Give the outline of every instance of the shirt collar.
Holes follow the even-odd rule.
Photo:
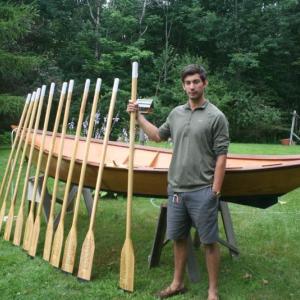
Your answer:
[[[209,100],[206,100],[202,105],[202,106],[196,108],[197,111],[197,109],[204,110],[206,108],[209,102]],[[191,110],[189,102],[188,101],[185,105],[184,103],[184,109],[187,110]]]

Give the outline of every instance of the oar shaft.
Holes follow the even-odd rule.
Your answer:
[[[48,101],[45,118],[43,129],[42,136],[39,153],[35,176],[35,184],[37,185],[43,157],[45,145],[47,131],[49,122],[50,114],[52,106],[54,93],[55,88],[55,84],[51,83],[48,99]],[[45,192],[44,194],[42,188],[40,203],[39,203],[37,215],[39,215],[41,212],[42,203],[45,196]],[[36,197],[36,192],[34,192],[33,196],[34,201]]]
[[[25,143],[17,175],[12,199],[11,198],[11,203],[7,221],[6,224],[4,238],[5,240],[9,240],[11,232],[13,221],[15,202],[16,202],[19,188],[19,184],[21,179],[22,172],[25,159],[26,151],[30,136],[28,131]],[[37,92],[37,98],[39,98],[39,101],[38,110],[35,122],[33,138],[32,136],[31,140],[31,144],[30,151],[27,168],[28,169],[30,170],[31,165],[34,146],[34,142],[38,128],[39,123],[42,109],[43,100],[45,92],[46,86],[43,86],[40,94],[39,96]],[[25,178],[24,184],[28,183],[27,182]]]
[[[134,152],[135,136],[136,114],[135,112],[130,114],[130,141],[129,148],[128,171],[128,176],[127,199],[127,206],[126,229],[126,238],[130,239],[131,231],[131,223],[132,207],[133,185],[133,179],[134,157]],[[137,98],[137,76],[138,78],[137,67],[138,69],[137,63],[134,62],[133,65],[132,79],[131,94],[131,100],[134,104],[135,103]]]
[[[46,231],[44,247],[43,256],[45,260],[49,261],[50,257],[54,228],[54,214],[57,194],[59,182],[59,177],[64,147],[64,143],[67,127],[72,96],[74,84],[74,80],[69,80],[68,91],[64,114],[63,121],[62,130],[60,138],[60,143],[55,174],[55,178],[54,183],[52,195],[50,212]]]
[[[51,143],[50,148],[48,155],[46,167],[44,173],[44,177],[43,182],[47,182],[48,175],[51,161],[55,144],[55,139],[59,125],[60,117],[63,105],[66,93],[67,84],[65,81],[62,86],[57,113],[56,116],[55,122],[51,139]],[[33,205],[34,205],[37,193],[38,185],[38,178],[37,178],[39,174],[41,162],[43,154],[43,150],[41,146],[39,153],[38,164],[39,165],[36,171],[35,181],[34,184],[32,197],[32,201]],[[40,198],[41,202],[43,197]],[[44,137],[45,140],[45,134],[43,137]],[[43,140],[42,143],[43,145]]]
[[[105,135],[103,143],[98,172],[95,193],[90,221],[89,229],[87,233],[84,241],[82,247],[78,272],[78,277],[85,280],[90,280],[95,248],[94,234],[92,229],[94,225],[96,213],[97,202],[101,184],[104,165],[106,152],[109,136],[111,129],[112,119],[113,113],[119,81],[119,79],[115,79],[112,94],[106,126]]]
[[[129,150],[128,173],[127,202],[126,230],[126,236],[124,244],[121,252],[120,269],[120,279],[119,286],[124,290],[131,292],[133,292],[134,284],[134,274],[135,262],[134,251],[132,242],[131,237],[131,214],[132,206],[133,184],[133,167],[134,155],[135,127],[135,123],[136,113],[132,113],[130,116],[130,141]],[[137,62],[134,62],[132,68],[132,75],[131,100],[134,104],[136,101],[137,89],[138,67]]]
[[[50,215],[53,215],[56,201],[56,198],[58,187],[60,168],[62,157],[64,145],[64,141],[68,119],[70,108],[70,106],[72,95],[74,85],[74,81],[70,80],[68,88],[67,98],[64,113],[62,128],[62,131],[60,137],[60,143],[57,162],[55,175],[55,179],[53,189],[52,198],[51,202]],[[44,182],[42,188],[42,192],[43,198],[46,191],[47,186],[47,182]],[[61,108],[57,111],[61,114]],[[50,162],[49,160],[49,167],[47,162],[48,170],[50,166]]]
[[[113,116],[114,109],[115,105],[119,82],[118,78],[114,79],[114,83],[111,100],[108,115],[105,134],[103,142],[101,155],[100,157],[100,161],[97,178],[96,185],[92,210],[90,221],[89,230],[92,230],[94,226],[96,213],[98,197],[100,191],[103,174],[105,160],[109,138]]]
[[[19,211],[17,217],[14,235],[14,239],[13,241],[14,245],[15,245],[19,246],[20,244],[22,232],[23,217],[24,213],[23,211],[24,207],[27,189],[28,185],[26,184],[24,184],[23,189]],[[33,115],[32,111],[33,107],[33,103],[31,100],[31,103],[28,109],[28,113],[32,115]],[[28,126],[29,117],[24,123],[24,128],[26,128],[27,128],[27,133],[28,131],[27,124]],[[29,178],[29,170],[27,170],[26,173],[25,178]],[[24,129],[22,133],[23,136],[23,132],[25,133],[25,129]]]
[[[70,231],[66,240],[63,258],[62,264],[62,268],[65,272],[72,273],[74,268],[76,250],[77,248],[77,223],[79,211],[80,200],[85,178],[85,175],[90,144],[91,139],[93,131],[94,124],[97,105],[99,97],[101,83],[101,79],[98,79],[96,85],[94,97],[92,107],[87,135],[85,145],[83,162],[82,163],[79,181],[76,199],[75,201],[75,205],[72,225]]]
[[[27,148],[28,142],[32,127],[35,116],[38,101],[38,97],[36,97],[36,93],[35,91],[32,95],[31,101],[33,101],[33,106],[32,113],[30,117],[29,125],[25,133],[25,131],[24,131],[20,140],[16,154],[16,156],[11,169],[10,174],[6,188],[6,191],[4,196],[3,205],[5,205],[10,189],[16,166],[18,160],[19,154],[24,136],[26,133],[26,138],[24,146],[23,153],[25,153]],[[2,218],[0,218],[0,228],[1,230],[2,222]],[[40,91],[40,89],[37,90]]]
[[[86,79],[85,87],[81,104],[78,122],[77,126],[76,133],[71,160],[69,167],[68,175],[66,184],[61,212],[59,223],[54,236],[52,249],[50,262],[54,267],[59,267],[60,260],[63,243],[64,235],[64,220],[68,201],[69,193],[71,185],[73,173],[80,136],[81,128],[84,116],[84,113],[87,100],[90,83],[90,79]]]
[[[23,125],[26,118],[26,112],[28,115],[28,110],[31,94],[28,94],[27,97],[23,110],[20,120],[19,124],[18,125],[17,130],[13,144],[9,157],[4,174],[1,184],[0,191],[0,199],[5,185],[7,175],[9,170],[10,170],[10,166],[12,162],[14,151],[18,142],[20,141],[21,135],[20,136],[22,128],[24,131]]]
[[[42,91],[40,95],[36,118],[35,123],[33,137],[32,135],[31,142],[29,156],[29,158],[27,164],[27,169],[30,173],[31,164],[32,162],[32,158],[34,147],[34,142],[36,137],[36,133],[38,129],[39,122],[40,120],[43,103],[43,100],[45,92],[46,86],[42,86]],[[17,198],[19,183],[21,178],[24,160],[25,160],[26,152],[31,134],[28,131],[26,138],[25,144],[22,155],[16,180],[15,185],[14,193],[12,199],[12,204],[14,204]],[[28,177],[27,179],[25,175],[24,185],[25,184],[27,184]]]
[[[90,114],[90,118],[87,136],[86,139],[84,154],[84,158],[82,163],[80,177],[76,199],[75,204],[72,226],[75,226],[77,223],[79,209],[81,194],[83,189],[84,183],[87,164],[89,152],[90,144],[94,126],[95,120],[95,115],[96,113],[99,96],[101,85],[101,79],[98,78],[96,84],[94,96],[91,113]]]
[[[83,97],[81,104],[78,122],[76,132],[74,144],[73,151],[69,168],[66,186],[65,185],[65,190],[64,194],[63,203],[61,211],[60,223],[61,222],[65,221],[64,220],[65,215],[67,206],[69,193],[71,185],[76,156],[80,135],[82,125],[84,116],[84,113],[88,97],[88,93],[90,84],[90,79],[86,79],[85,87]]]

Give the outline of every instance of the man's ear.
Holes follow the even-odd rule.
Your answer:
[[[182,87],[184,91],[186,90],[184,84],[185,83],[182,83]]]
[[[207,78],[204,82],[204,87],[206,88],[208,86],[208,82]]]

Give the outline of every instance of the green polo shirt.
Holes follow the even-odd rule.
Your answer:
[[[165,123],[159,129],[159,134],[162,140],[172,139],[173,143],[173,154],[168,175],[168,181],[175,192],[193,191],[212,184],[217,155],[227,154],[229,143],[228,123],[226,117],[218,108],[208,101],[206,101],[203,106],[199,107],[192,111],[188,103],[184,105],[178,106],[171,111]]]

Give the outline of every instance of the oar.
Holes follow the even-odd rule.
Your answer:
[[[74,82],[74,80],[70,80],[68,90],[68,94],[65,109],[62,130],[60,138],[60,143],[58,156],[57,161],[55,176],[51,202],[51,206],[47,226],[45,238],[44,250],[43,257],[48,262],[50,258],[52,242],[54,230],[54,214],[57,194],[59,181],[59,177],[64,147],[64,142],[67,128],[67,124],[69,115],[70,107],[72,97]],[[32,247],[36,247],[36,245],[32,244]],[[36,249],[32,249],[32,255],[34,250]],[[33,243],[38,243],[34,241]]]
[[[25,177],[22,194],[19,208],[17,216],[14,234],[13,244],[17,246],[19,246],[21,242],[22,233],[24,218],[24,211],[25,201],[27,198],[28,181],[30,176],[31,158],[26,171]],[[52,102],[54,92],[54,88],[55,86],[53,82],[50,87],[47,110],[46,115],[48,114],[48,108],[51,104]]]
[[[7,198],[9,193],[11,184],[13,179],[15,170],[20,152],[22,145],[22,140],[23,142],[25,136],[29,136],[30,134],[35,116],[38,100],[36,96],[37,92],[33,92],[31,100],[32,102],[31,106],[32,112],[29,119],[28,117],[26,126],[29,125],[26,129],[24,128],[17,150],[16,154],[12,167],[10,171],[10,175],[6,187],[6,191],[5,193],[1,211],[0,216],[0,233],[1,231],[2,223],[5,212]],[[25,140],[23,152],[27,146],[28,141],[27,139],[27,144]],[[28,125],[28,119],[30,124]],[[40,88],[39,91],[40,93]]]
[[[24,148],[21,159],[17,176],[14,189],[13,196],[11,200],[11,204],[6,224],[4,236],[4,239],[8,241],[10,238],[12,227],[14,215],[15,205],[17,198],[21,177],[26,154],[26,149]],[[42,110],[43,106],[43,102],[46,89],[46,85],[43,85],[41,90],[39,102],[37,115],[36,117],[33,135],[31,138],[31,144],[29,157],[27,165],[27,169],[29,169],[30,171],[31,166],[34,147],[34,142],[36,138]],[[27,143],[28,145],[30,135],[28,134],[26,138],[28,142]],[[24,184],[27,184],[27,181],[25,179]]]
[[[84,183],[87,163],[89,152],[90,144],[92,136],[95,119],[95,117],[99,96],[101,84],[101,79],[98,78],[96,84],[94,97],[91,111],[89,124],[88,131],[86,139],[84,153],[84,157],[82,163],[81,170],[75,203],[72,225],[66,240],[65,245],[63,258],[62,263],[62,270],[68,273],[72,273],[74,268],[75,258],[77,247],[77,224],[80,202],[81,195]]]
[[[134,151],[135,133],[135,129],[136,113],[130,113],[130,141],[129,150],[128,173],[128,179],[127,202],[127,207],[126,230],[126,238],[121,252],[120,271],[120,283],[119,281],[120,288],[126,291],[133,292],[134,280],[134,272],[135,262],[134,251],[132,242],[131,237],[131,222],[132,206],[133,184],[133,173]],[[136,102],[137,89],[138,67],[138,63],[134,61],[132,68],[132,78],[131,97],[131,101]]]
[[[89,228],[82,246],[78,274],[78,278],[85,280],[90,280],[93,262],[95,246],[93,227],[94,227],[96,212],[97,207],[98,197],[100,190],[101,185],[105,159],[112,121],[117,92],[119,83],[119,79],[117,77],[114,81],[114,83],[110,105],[106,127],[105,135],[103,143],[98,172],[94,197],[92,211],[90,221]]]
[[[0,191],[0,200],[2,195],[7,177],[9,171],[12,163],[13,161],[13,156],[16,149],[17,145],[21,140],[21,130],[23,130],[24,121],[25,121],[27,115],[29,115],[28,110],[29,105],[31,97],[31,94],[28,94],[27,96],[23,110],[19,123],[15,137],[9,157],[1,184]]]
[[[51,140],[51,144],[46,165],[42,187],[39,205],[34,223],[33,230],[32,229],[29,245],[29,249],[28,254],[33,257],[37,254],[36,253],[40,231],[41,214],[46,193],[48,177],[54,148],[62,109],[64,100],[64,96],[60,101],[58,109],[55,122]],[[70,102],[73,89],[74,82],[75,81],[71,80],[68,90],[67,102],[66,102],[63,125],[63,132],[65,132],[67,125],[68,116],[70,107]],[[41,156],[38,161],[36,173],[36,180],[38,180],[39,172],[40,170],[41,160],[44,148],[44,140],[42,140],[42,146],[40,150]],[[60,136],[60,148],[63,148],[63,143],[64,135]],[[65,90],[68,83],[64,83],[63,89],[65,94]],[[53,194],[56,196],[57,186],[55,186]],[[60,169],[60,165],[57,161],[57,168]],[[44,130],[44,134],[46,134],[47,126]],[[33,193],[33,194],[35,198],[35,193]],[[51,202],[51,207],[53,204]]]
[[[64,233],[64,220],[66,212],[67,205],[69,193],[70,190],[73,173],[80,136],[81,129],[84,116],[85,107],[87,101],[90,82],[91,80],[87,79],[85,85],[83,97],[80,110],[78,122],[75,137],[73,151],[71,158],[65,190],[61,212],[60,220],[54,236],[50,262],[52,265],[58,268],[60,263],[61,254],[63,245]]]
[[[23,240],[23,249],[27,251],[29,250],[31,233],[32,233],[34,222],[34,215],[35,201],[37,193],[38,185],[38,180],[41,163],[43,155],[43,146],[41,145],[39,152],[37,167],[35,175],[34,184],[30,209],[25,225],[24,235]],[[59,103],[58,111],[57,115],[59,115],[55,121],[55,126],[53,130],[51,141],[51,145],[48,154],[47,165],[52,157],[53,152],[55,143],[55,140],[59,124],[60,116],[62,110],[63,104],[65,98],[67,86],[67,82],[63,82]],[[44,182],[48,177],[48,173],[45,172],[44,177]]]

